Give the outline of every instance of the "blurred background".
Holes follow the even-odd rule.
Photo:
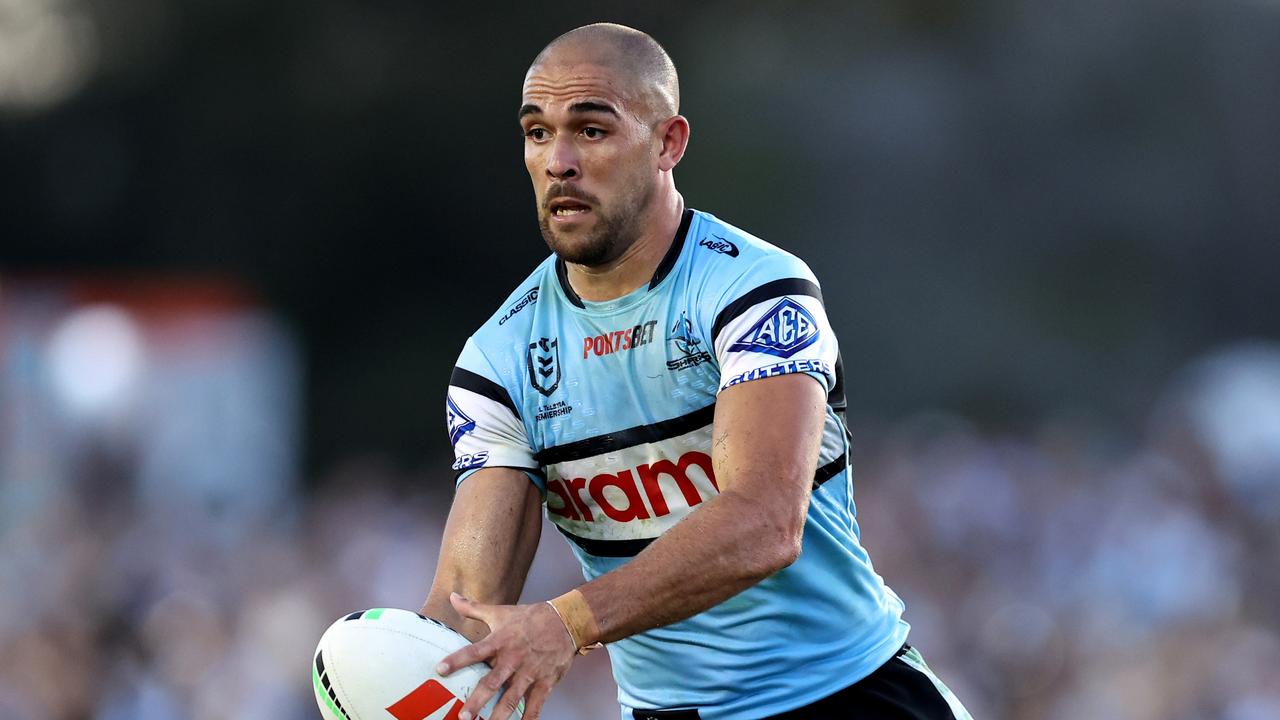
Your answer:
[[[652,32],[678,63],[693,141],[676,177],[687,201],[803,256],[819,274],[846,361],[862,536],[882,574],[906,601],[915,643],[978,718],[1280,718],[1280,1],[1044,0],[594,4],[589,12],[555,6],[438,6],[420,1],[0,0],[0,719],[317,718],[307,673],[316,639],[339,614],[374,606],[418,607],[429,585],[453,482],[442,407],[449,370],[463,342],[543,256],[514,113],[526,64],[556,34],[588,21],[618,20]],[[548,719],[596,720],[618,716],[606,658],[599,653],[579,662],[554,696]],[[545,537],[526,596],[540,601],[581,579],[560,538]]]

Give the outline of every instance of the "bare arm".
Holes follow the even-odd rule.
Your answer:
[[[448,517],[433,583],[421,612],[454,628],[474,642],[489,633],[489,628],[482,622],[461,616],[449,602],[450,592],[456,592],[470,599],[487,604],[512,604],[518,601],[540,538],[541,514],[539,493],[522,471],[499,467],[480,469],[459,486]]]
[[[798,557],[825,414],[825,392],[814,379],[797,374],[757,380],[732,387],[719,394],[713,430],[713,465],[721,492],[661,536],[629,563],[579,587],[594,620],[581,639],[586,643],[614,641],[654,627],[674,623],[714,606],[791,564]],[[481,617],[496,628],[492,636],[445,659],[445,670],[488,659],[495,667],[468,699],[461,719],[472,717],[507,683],[495,720],[505,720],[519,698],[530,692],[526,718],[536,718],[545,694],[562,675],[575,650],[569,642],[569,656],[532,653],[532,646],[552,647],[552,637],[537,637],[531,628],[556,636],[562,644],[568,633],[545,604],[500,608],[454,601],[468,617]]]
[[[610,642],[702,612],[790,565],[799,555],[824,418],[825,393],[815,380],[798,374],[752,381],[724,390],[717,401],[713,440],[713,462],[721,493],[656,540],[628,564],[579,588],[597,621],[598,634],[588,640]]]

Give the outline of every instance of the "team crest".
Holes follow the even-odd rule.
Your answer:
[[[464,413],[454,402],[451,397],[446,396],[447,405],[446,410],[449,435],[451,444],[456,445],[462,436],[474,429],[476,425],[475,421]]]
[[[814,343],[820,335],[820,329],[813,316],[802,306],[790,298],[783,298],[729,347],[728,351],[747,351],[770,354],[787,359]]]
[[[682,312],[681,317],[672,327],[668,339],[676,348],[680,352],[681,356],[666,363],[669,370],[681,370],[712,360],[711,356],[702,348],[702,340],[695,336],[693,326],[686,314]]]
[[[561,379],[561,373],[558,348],[558,339],[549,339],[544,337],[528,345],[528,370],[531,386],[541,394],[548,397],[552,395],[558,387]]]

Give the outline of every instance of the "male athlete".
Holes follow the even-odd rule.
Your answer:
[[[967,718],[963,708],[908,646],[902,604],[871,567],[855,521],[838,351],[815,277],[801,260],[708,214],[686,208],[672,178],[690,137],[672,61],[651,36],[623,26],[597,23],[561,35],[536,57],[525,78],[519,118],[543,236],[553,252],[466,343],[450,381],[446,411],[459,482],[433,585],[423,609],[477,641],[443,660],[441,673],[484,660],[494,668],[471,694],[458,718],[467,720],[500,693],[492,720],[504,720],[526,699],[524,717],[533,720],[576,655],[602,643],[608,645],[625,719],[890,718]],[[586,584],[546,603],[516,605],[538,542],[543,506],[582,564]]]

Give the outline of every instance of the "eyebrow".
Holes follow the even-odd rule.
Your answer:
[[[618,111],[610,105],[601,102],[591,101],[582,101],[571,104],[568,109],[572,113],[585,113],[598,112],[620,117]],[[518,119],[523,119],[526,115],[539,114],[543,112],[542,108],[534,104],[525,104],[520,109],[518,115]]]

